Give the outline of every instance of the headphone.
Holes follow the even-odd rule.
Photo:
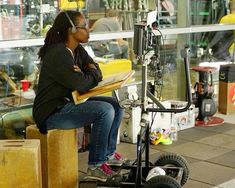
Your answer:
[[[76,33],[77,31],[77,29],[75,25],[69,16],[67,12],[64,12],[70,23],[72,27],[71,30],[72,33]]]

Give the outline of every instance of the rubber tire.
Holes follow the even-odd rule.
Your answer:
[[[173,178],[169,176],[165,175],[158,175],[160,176],[156,176],[152,178],[145,183],[144,188],[181,188],[181,185]]]
[[[187,181],[189,177],[189,172],[190,172],[188,163],[187,162],[183,157],[177,154],[173,153],[163,153],[158,157],[154,163],[155,166],[162,166],[175,167],[179,167],[183,168],[183,173],[181,182],[180,183],[182,187]],[[173,178],[175,178],[174,176]]]

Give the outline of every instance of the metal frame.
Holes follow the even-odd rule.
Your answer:
[[[206,32],[220,31],[231,30],[235,30],[235,24],[211,24],[213,25],[194,26],[190,27],[174,28],[169,28],[159,29],[164,35],[185,34],[191,33]],[[0,49],[3,48],[25,47],[34,46],[40,46],[44,44],[44,37],[40,37],[42,38],[36,38],[13,40],[0,40]],[[103,33],[90,34],[90,40],[88,41],[95,41],[112,39],[116,39],[121,37],[124,38],[133,38],[134,34],[134,31],[123,31],[123,32]],[[160,35],[159,31],[155,30],[152,31],[156,34],[154,35]]]

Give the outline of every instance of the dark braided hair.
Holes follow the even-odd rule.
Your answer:
[[[44,41],[44,45],[41,47],[38,53],[39,58],[41,61],[44,57],[48,48],[52,45],[58,43],[64,43],[67,41],[68,37],[68,31],[72,26],[67,17],[64,11],[61,11],[56,17],[54,21],[53,26],[49,29],[47,33]],[[69,10],[71,11],[66,11],[73,23],[75,23],[75,18],[82,15],[80,12]]]

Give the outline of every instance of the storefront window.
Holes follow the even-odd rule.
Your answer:
[[[89,21],[90,27],[98,19],[104,17],[108,9],[112,9],[118,11],[120,16],[120,22],[123,31],[128,30],[133,30],[133,25],[137,22],[146,19],[147,12],[154,10],[157,10],[157,17],[156,22],[159,28],[183,27],[193,25],[200,25],[217,24],[223,16],[231,12],[231,8],[229,5],[228,1],[195,0],[143,0],[139,1],[135,0],[53,0],[55,1],[47,0],[0,0],[0,40],[8,40],[32,38],[43,37],[51,25],[59,10],[75,9],[84,13]]]

